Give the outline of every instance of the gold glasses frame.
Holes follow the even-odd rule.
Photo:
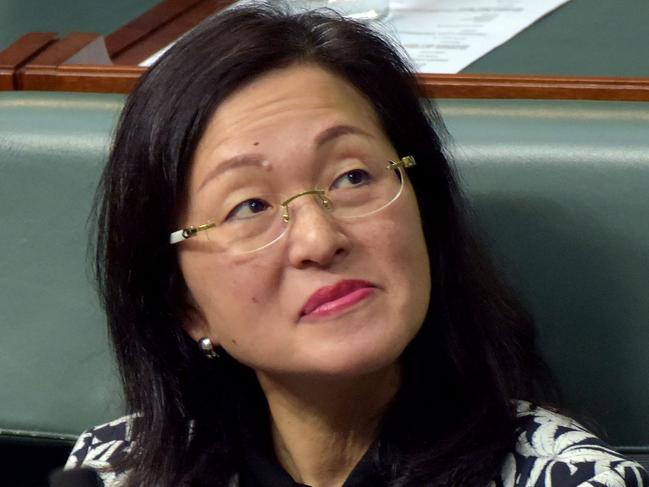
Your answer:
[[[280,203],[282,209],[281,216],[284,223],[288,224],[290,220],[288,205],[297,198],[307,195],[312,195],[318,199],[322,207],[326,209],[331,209],[331,202],[327,196],[325,190],[316,188],[298,193],[292,196]],[[169,241],[171,245],[176,244],[196,236],[200,232],[216,227],[218,225],[212,221],[204,224],[196,226],[189,226],[175,231],[170,234]],[[404,156],[396,161],[388,160],[387,170],[395,170],[400,172],[401,178],[403,182],[403,175],[400,170],[414,166],[416,163],[413,156]],[[247,252],[254,252],[266,247],[279,239],[279,237],[257,249]],[[383,207],[379,208],[377,211],[384,208],[393,202],[399,196],[401,191],[399,191],[393,200],[389,202]]]

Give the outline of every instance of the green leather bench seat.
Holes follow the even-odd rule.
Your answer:
[[[3,460],[2,485],[43,486],[50,471],[64,462],[77,434],[88,425],[120,415],[122,410],[115,370],[110,356],[104,322],[93,291],[85,256],[89,230],[87,223],[93,193],[106,154],[111,131],[123,100],[120,96],[73,95],[52,93],[0,92],[0,225],[7,231],[0,246],[0,456]]]
[[[476,219],[487,241],[538,320],[544,351],[562,384],[568,404],[576,411],[591,414],[615,446],[642,447],[649,454],[649,219],[649,103],[625,103],[582,101],[482,101],[457,100],[440,102],[445,121],[456,143],[452,148],[463,183],[475,209]]]
[[[450,148],[485,238],[538,319],[543,347],[560,380],[571,409],[596,419],[610,442],[630,453],[649,454],[649,103],[608,102],[444,100],[439,104],[453,138]],[[65,454],[75,436],[85,428],[122,414],[120,392],[102,318],[93,289],[85,247],[91,230],[88,219],[93,193],[106,156],[112,129],[124,98],[118,95],[23,92],[0,92],[0,220],[3,233],[0,243],[0,454],[13,451],[18,465],[20,454],[39,448],[43,458],[41,471]]]

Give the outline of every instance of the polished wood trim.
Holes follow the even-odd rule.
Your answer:
[[[194,1],[185,0],[186,4],[183,9],[177,8],[174,16],[169,15],[166,20],[155,23],[148,12],[136,20],[141,24],[142,35],[138,37],[137,41],[131,43],[118,51],[113,51],[112,37],[118,35],[119,31],[109,36],[111,44],[107,46],[115,65],[137,65],[142,62],[192,29],[207,17],[231,4],[233,0],[202,0]]]
[[[57,42],[53,42],[13,73],[13,89],[28,89],[128,93],[133,89],[146,69],[136,66],[141,62],[190,30],[211,14],[232,4],[234,0],[165,0],[105,38],[105,48],[115,66],[81,65],[63,65],[74,56],[82,62],[102,62],[78,55],[85,47],[89,53],[91,43],[98,44],[97,34],[74,33]],[[649,78],[580,77],[483,74],[420,74],[418,78],[423,96],[442,98],[531,99],[618,100],[631,101],[649,101]]]
[[[61,65],[59,66],[29,66],[21,70],[22,83],[23,89],[50,91],[113,93],[130,93],[135,87],[146,68],[135,66],[105,66],[83,65]]]
[[[15,83],[16,70],[57,40],[57,34],[48,32],[32,32],[22,36],[5,49],[0,52],[0,90],[12,90],[16,89],[16,81]]]
[[[31,32],[22,36],[16,41],[0,52],[0,66],[15,68],[29,60],[49,45],[56,41],[58,37],[57,33],[45,32]]]
[[[78,54],[87,46],[98,40],[101,36],[96,33],[75,33],[70,34],[64,38],[53,43],[23,66],[16,71],[15,79],[16,89],[31,90],[48,89],[46,84],[31,82],[35,79],[33,75],[38,72],[44,70],[48,72],[53,72],[63,67],[61,65],[74,56]],[[98,66],[101,68],[106,68],[106,66]],[[56,88],[51,89],[58,91]]]
[[[632,101],[649,101],[649,78],[578,77],[558,76],[499,75],[451,74],[421,74],[417,76],[424,96],[439,98],[476,98],[499,99],[554,99]]]
[[[172,21],[187,10],[204,0],[166,0],[153,7],[138,17],[129,22],[119,29],[106,37],[106,46],[109,53],[113,59],[122,54],[125,50],[129,48],[151,34],[162,26]]]
[[[103,62],[94,60],[90,56],[80,56],[84,47],[89,53],[91,43],[98,43],[98,34],[74,33],[57,42],[55,34],[49,34],[48,40],[20,64],[1,63],[7,51],[0,52],[0,89],[30,89],[130,93],[145,70],[137,65],[196,26],[209,15],[232,4],[234,0],[165,0],[105,38],[105,48],[115,66],[81,65],[63,65],[74,56],[82,62]],[[535,99],[615,100],[634,101],[649,101],[649,78],[631,78],[464,74],[419,74],[418,78],[423,96],[442,98]]]
[[[14,76],[14,71],[5,69],[0,66],[0,91],[10,91],[15,89]]]
[[[423,96],[442,98],[526,99],[562,99],[585,100],[637,101],[649,101],[649,78],[562,77],[518,76],[492,75],[462,75],[422,74],[418,76]],[[146,69],[138,66],[103,66],[81,65],[39,66],[29,64],[23,68],[23,89],[66,91],[129,93],[134,87]]]
[[[45,50],[28,62],[28,66],[57,66],[65,62],[78,52],[101,36],[96,33],[90,33],[74,32],[52,44]]]

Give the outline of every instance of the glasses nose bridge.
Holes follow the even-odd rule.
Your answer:
[[[312,196],[315,201],[324,209],[331,210],[332,204],[330,200],[326,194],[324,190],[318,189],[314,189],[312,190],[304,191],[292,196],[281,203],[282,211],[282,219],[285,223],[289,223],[290,219],[289,204],[295,200],[303,196]]]

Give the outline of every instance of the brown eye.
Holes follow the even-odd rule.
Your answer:
[[[349,188],[366,185],[372,182],[372,177],[367,171],[360,169],[354,169],[343,174],[337,178],[335,180],[331,186],[331,189],[340,189]]]
[[[242,202],[232,209],[228,214],[225,220],[228,221],[251,218],[260,213],[272,208],[272,205],[262,199],[257,198],[253,198]]]

